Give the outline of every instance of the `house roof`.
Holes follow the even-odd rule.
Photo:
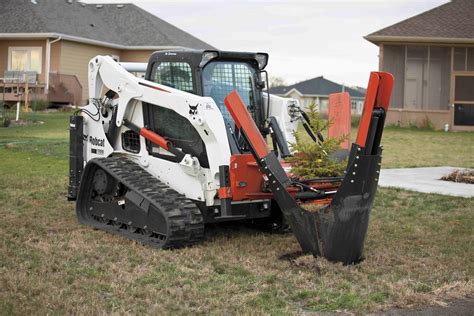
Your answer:
[[[374,43],[393,41],[435,42],[444,43],[474,43],[474,0],[452,0],[452,1],[410,18],[370,34],[364,38]]]
[[[149,49],[163,47],[181,47],[199,49],[214,49],[214,47],[131,3],[123,4],[87,4],[71,0],[2,0],[2,10],[0,10],[0,35],[13,37],[17,35],[21,37],[38,37],[42,35],[46,37],[55,37],[62,36],[66,39],[81,41],[81,39],[99,45],[109,46],[126,49],[128,48]]]
[[[270,93],[278,95],[285,95],[289,94],[293,90],[297,90],[300,94],[305,95],[316,96],[314,95],[322,96],[326,96],[330,94],[344,91],[349,93],[353,97],[358,97],[362,98],[366,95],[363,92],[347,87],[326,79],[322,76],[317,77],[291,85],[287,86],[281,86],[268,89]]]

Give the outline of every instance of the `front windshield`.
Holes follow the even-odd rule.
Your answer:
[[[230,114],[224,104],[224,99],[228,94],[234,90],[236,90],[254,118],[255,120],[255,103],[254,86],[253,81],[255,77],[255,69],[248,64],[243,62],[219,61],[208,63],[208,65],[203,69],[203,95],[213,98],[220,110],[226,122],[231,122],[233,121]]]

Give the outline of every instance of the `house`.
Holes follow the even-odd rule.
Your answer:
[[[404,125],[430,122],[437,128],[443,128],[447,123],[453,130],[474,130],[474,0],[453,0],[448,3],[368,35],[364,38],[379,46],[379,69],[390,72],[395,76],[395,83],[389,112],[387,116],[387,122]]]
[[[35,98],[52,102],[84,104],[88,98],[87,67],[90,59],[97,55],[109,55],[120,62],[147,62],[150,55],[157,50],[190,48],[199,49],[214,49],[210,45],[138,7],[133,4],[91,4],[70,0],[2,0],[0,14],[0,79],[0,102],[4,97],[6,102],[22,101],[26,95],[25,91]]]
[[[328,107],[329,94],[341,92],[348,92],[351,97],[351,112],[356,115],[361,115],[364,101],[365,93],[362,89],[356,89],[347,87],[329,80],[321,76],[314,78],[291,85],[274,87],[269,89],[269,93],[285,97],[293,98],[299,100],[300,105],[305,109],[313,102],[318,106],[318,110],[322,113],[327,113]]]

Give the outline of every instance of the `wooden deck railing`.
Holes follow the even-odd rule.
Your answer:
[[[38,100],[47,101],[53,103],[61,103],[66,104],[81,105],[82,99],[82,86],[78,79],[75,75],[70,75],[55,73],[49,73],[49,88],[46,92],[46,83],[35,81],[29,73],[21,76],[21,72],[15,72],[15,76],[12,76],[12,72],[7,72],[5,77],[0,78],[0,102],[13,103],[18,101],[23,102],[27,99],[30,101]]]

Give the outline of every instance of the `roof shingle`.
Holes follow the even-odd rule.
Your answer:
[[[212,46],[131,3],[121,5],[113,4],[86,4],[75,1],[57,0],[36,0],[36,5],[30,0],[2,0],[2,10],[0,10],[0,33],[56,33],[125,46],[175,46],[198,49],[214,49]]]
[[[405,37],[447,39],[474,39],[474,0],[453,0],[450,2],[390,26],[370,34],[365,37],[368,41],[379,42],[382,38],[389,39],[392,37]]]

